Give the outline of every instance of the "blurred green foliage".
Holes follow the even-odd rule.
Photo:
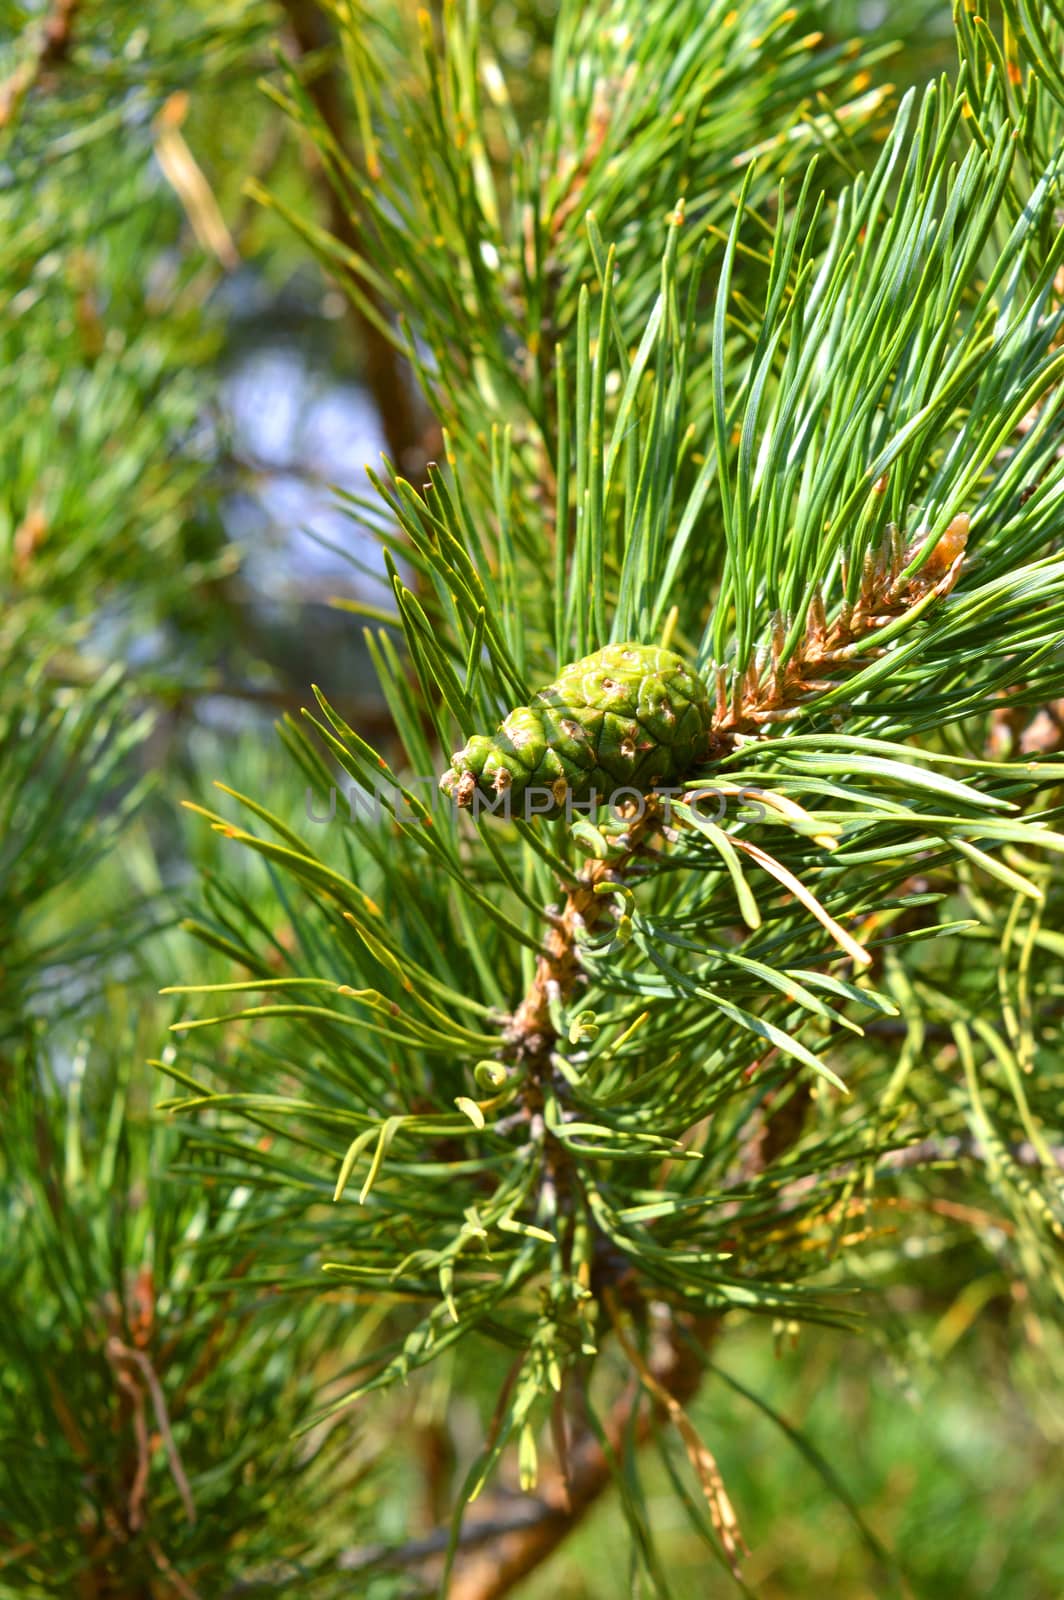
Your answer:
[[[1009,1355],[1015,1336],[1000,1300],[983,1310],[976,1330],[930,1357],[916,1349],[907,1370],[869,1359],[868,1350],[824,1331],[804,1333],[798,1347],[777,1353],[766,1334],[752,1327],[734,1330],[720,1368],[803,1434],[851,1495],[868,1530],[900,1557],[913,1594],[930,1598],[948,1594],[968,1600],[1053,1600],[1064,1584],[1064,1552],[1057,1517],[1056,1473],[1063,1418],[1041,1372],[1031,1373],[1027,1357]],[[742,1515],[753,1553],[743,1568],[747,1583],[766,1600],[800,1600],[827,1593],[850,1600],[890,1593],[889,1579],[838,1494],[774,1421],[721,1378],[712,1375],[691,1413],[716,1454]],[[527,1600],[604,1600],[628,1590],[628,1559],[611,1526],[614,1513],[603,1506],[565,1545],[549,1571],[526,1585]],[[651,1515],[662,1530],[676,1600],[696,1600],[720,1588],[697,1537],[681,1523],[667,1473],[660,1463],[646,1475]],[[913,1344],[944,1331],[950,1307],[938,1321],[918,1319]]]

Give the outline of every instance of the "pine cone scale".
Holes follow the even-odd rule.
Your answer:
[[[533,789],[550,789],[555,799],[549,810],[536,805],[537,815],[562,816],[567,802],[589,800],[594,794],[604,804],[618,788],[644,793],[655,784],[673,780],[708,758],[713,715],[706,685],[676,653],[657,647],[623,644],[607,647],[563,669],[556,681],[533,695],[529,705],[511,710],[494,736],[474,735],[454,757],[439,786],[462,806],[472,805],[475,794],[492,804],[505,791],[512,806]]]

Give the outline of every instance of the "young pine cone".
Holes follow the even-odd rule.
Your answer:
[[[462,807],[472,807],[476,795],[486,806],[515,813],[516,803],[528,797],[528,815],[561,816],[571,804],[595,799],[604,804],[621,787],[644,793],[681,776],[707,756],[712,716],[706,685],[677,654],[662,648],[627,643],[612,645],[564,668],[557,680],[534,695],[530,704],[512,710],[494,736],[476,735],[455,756],[439,787]]]

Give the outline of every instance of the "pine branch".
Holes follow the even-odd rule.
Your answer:
[[[673,1422],[697,1392],[705,1374],[707,1357],[722,1332],[720,1319],[702,1318],[695,1329],[683,1328],[670,1316],[647,1365],[627,1334],[620,1337],[621,1346],[655,1403],[650,1412],[641,1407],[638,1388],[617,1400],[604,1427],[605,1442],[586,1428],[566,1448],[563,1468],[535,1492],[514,1500],[502,1491],[480,1503],[463,1519],[449,1600],[500,1600],[553,1555],[614,1484],[623,1440],[630,1438],[641,1448],[663,1421]],[[348,1573],[394,1568],[408,1573],[424,1566],[431,1577],[454,1535],[449,1527],[440,1527],[426,1536],[395,1546],[381,1546],[347,1552],[337,1564]],[[986,1158],[986,1150],[975,1139],[934,1137],[882,1155],[876,1170],[889,1173]],[[784,1106],[785,1116],[772,1116],[742,1179],[744,1186],[772,1167],[801,1136],[809,1098],[802,1093]],[[785,1183],[777,1192],[780,1212],[816,1184],[843,1180],[856,1170],[852,1164],[835,1171]],[[1027,1143],[1012,1147],[1011,1155],[1020,1165],[1040,1166],[1042,1157]],[[734,1563],[738,1554],[735,1523],[725,1513],[723,1546]],[[620,1313],[613,1289],[603,1290],[615,1327]],[[1058,1166],[1064,1169],[1063,1148],[1052,1151]],[[714,1492],[728,1497],[718,1479]],[[692,1439],[688,1448],[706,1448]]]
[[[709,741],[709,759],[718,760],[732,751],[740,737],[756,737],[797,710],[805,714],[815,707],[816,694],[860,661],[857,652],[871,636],[916,607],[946,597],[959,577],[967,540],[968,517],[958,516],[914,575],[909,570],[923,552],[919,540],[907,547],[891,527],[878,551],[868,556],[856,606],[844,605],[835,621],[828,625],[819,596],[813,602],[804,640],[781,670],[776,658],[763,678],[753,663],[729,696],[723,671],[719,671],[717,708]],[[611,915],[610,897],[597,892],[604,883],[623,884],[631,869],[639,865],[651,838],[662,828],[662,812],[652,798],[616,842],[616,851],[604,859],[593,859],[581,870],[579,884],[568,891],[561,911],[548,913],[550,925],[532,982],[506,1029],[506,1037],[518,1062],[545,1071],[557,1035],[551,1020],[551,1007],[569,1000],[581,974],[578,944]],[[774,642],[782,644],[782,626]]]
[[[946,596],[957,580],[964,557],[969,519],[960,516],[934,548],[915,577],[907,570],[921,555],[919,542],[906,548],[892,528],[877,554],[869,557],[856,606],[846,606],[830,626],[820,605],[813,608],[804,641],[783,672],[774,667],[763,683],[755,669],[747,670],[741,691],[728,698],[721,689],[711,740],[714,754],[725,755],[743,733],[754,737],[800,702],[806,712],[823,676],[844,674],[860,644],[912,608]],[[652,802],[633,820],[610,857],[587,862],[577,886],[567,892],[562,910],[549,914],[550,927],[529,988],[508,1024],[505,1036],[516,1063],[529,1071],[526,1105],[532,1136],[547,1139],[546,1178],[555,1189],[555,1204],[565,1210],[568,1167],[564,1154],[542,1126],[539,1086],[552,1069],[551,1057],[558,1038],[551,1011],[569,1000],[582,974],[579,946],[610,914],[610,897],[596,892],[603,883],[623,884],[662,825],[661,810]],[[552,1553],[611,1481],[611,1459],[596,1441],[585,1440],[570,1471],[568,1510],[541,1495],[543,1513],[531,1526],[495,1537],[490,1552],[458,1575],[452,1594],[458,1600],[497,1600]],[[784,1104],[785,1118],[771,1117],[743,1175],[746,1183],[775,1162],[801,1137],[809,1101],[803,1086]],[[664,1413],[688,1435],[682,1403],[696,1391],[701,1370],[677,1361],[675,1370],[653,1378],[654,1391]],[[737,1558],[736,1531],[722,1507],[729,1505],[722,1487],[709,1496],[717,1532],[734,1570]],[[608,1279],[596,1286],[616,1323],[614,1295]],[[614,1419],[610,1443],[624,1436],[629,1418]],[[621,1335],[622,1346],[631,1360],[634,1347]],[[564,1494],[564,1480],[554,1494]]]
[[[698,1391],[705,1369],[705,1356],[717,1333],[717,1321],[707,1318],[682,1332],[672,1322],[655,1342],[649,1364],[638,1358],[652,1403],[648,1408],[639,1384],[634,1384],[616,1401],[603,1425],[602,1436],[586,1426],[567,1445],[565,1470],[559,1470],[535,1492],[515,1500],[500,1493],[478,1505],[464,1518],[458,1541],[458,1554],[448,1592],[449,1600],[499,1600],[546,1561],[572,1533],[614,1483],[628,1439],[641,1448],[675,1407],[685,1405]],[[337,1564],[350,1573],[386,1568],[408,1571],[415,1567],[436,1568],[452,1537],[450,1529],[441,1527],[423,1538],[395,1547],[377,1547],[345,1553]]]

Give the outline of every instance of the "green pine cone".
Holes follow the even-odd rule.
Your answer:
[[[596,798],[604,805],[618,789],[633,789],[642,794],[682,776],[707,755],[712,714],[706,685],[678,655],[666,649],[628,643],[609,646],[565,668],[556,681],[534,695],[530,704],[512,710],[494,736],[474,735],[453,760],[439,787],[465,808],[473,805],[475,794],[489,808],[507,796],[509,813],[528,795],[528,815],[560,816],[570,804]]]

